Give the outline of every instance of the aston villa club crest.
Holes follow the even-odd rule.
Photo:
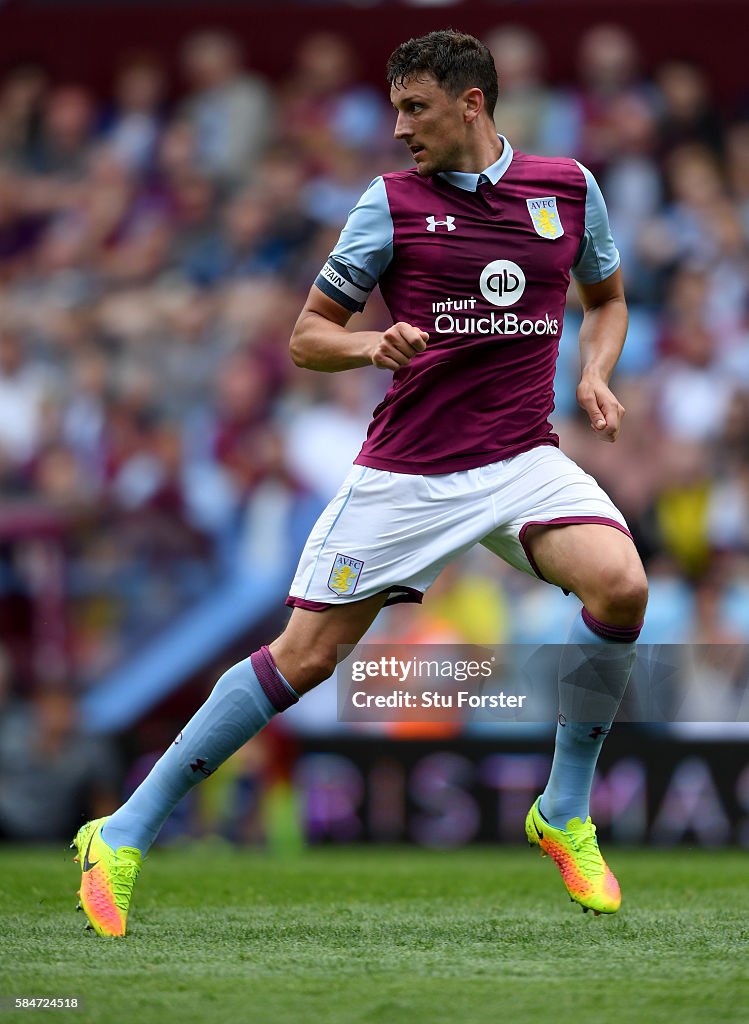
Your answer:
[[[363,561],[338,553],[337,552],[327,584],[328,589],[341,596],[349,596],[355,592],[364,565]]]
[[[535,230],[538,235],[547,239],[555,239],[564,235],[564,229],[557,208],[557,198],[553,196],[528,199],[525,201]]]

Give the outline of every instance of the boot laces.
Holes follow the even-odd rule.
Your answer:
[[[132,862],[123,860],[114,865],[111,870],[111,883],[115,904],[121,909],[127,911],[132,891],[141,866]]]
[[[592,824],[585,825],[581,828],[572,832],[568,832],[580,866],[588,877],[603,874],[603,864],[596,836],[596,826]]]

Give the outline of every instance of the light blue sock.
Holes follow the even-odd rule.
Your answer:
[[[260,684],[251,660],[247,658],[227,670],[219,679],[209,697],[155,765],[150,773],[123,806],[116,811],[103,827],[102,838],[115,849],[121,846],[135,847],[145,854],[154,841],[165,820],[188,791],[218,768],[225,760],[265,726],[277,711]]]
[[[559,715],[551,773],[539,806],[542,814],[553,827],[565,828],[570,819],[578,817],[584,822],[589,814],[589,800],[596,763],[606,735],[609,731],[627,686],[635,656],[635,641],[640,628],[611,627],[597,621],[583,609],[582,615],[577,617],[561,656],[559,680]]]

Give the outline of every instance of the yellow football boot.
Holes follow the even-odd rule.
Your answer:
[[[140,870],[142,858],[141,852],[135,848],[119,847],[115,852],[102,838],[101,829],[108,818],[104,817],[88,822],[80,828],[71,844],[78,851],[74,861],[81,863],[82,875],[78,908],[84,910],[89,922],[89,927],[102,936],[124,936],[126,932],[126,922],[134,885]]]
[[[596,828],[589,816],[584,823],[579,817],[571,818],[564,829],[551,826],[541,814],[539,808],[540,796],[528,812],[525,827],[529,845],[539,847],[542,856],[550,856],[558,867],[571,900],[580,904],[585,912],[592,909],[596,915],[616,913],[621,904],[621,896],[618,882],[601,855],[596,836]]]

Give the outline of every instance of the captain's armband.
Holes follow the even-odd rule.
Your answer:
[[[345,308],[353,312],[359,312],[363,309],[371,291],[361,287],[353,282],[349,270],[340,261],[331,257],[325,264],[315,280],[315,285],[325,294]]]

